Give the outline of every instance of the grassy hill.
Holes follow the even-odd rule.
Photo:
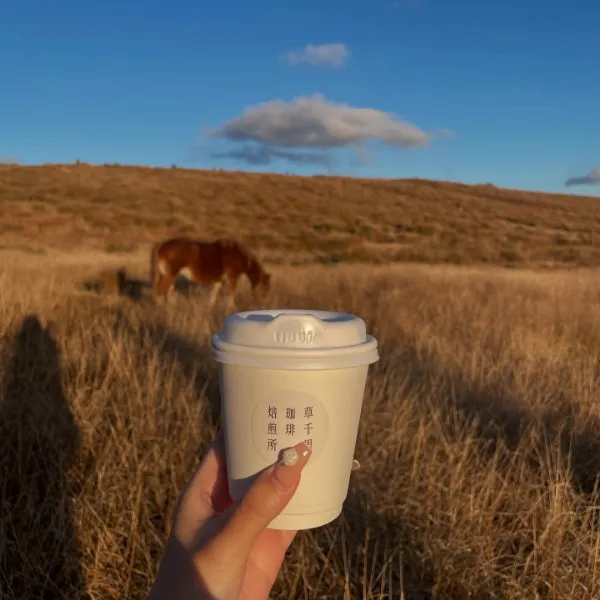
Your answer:
[[[243,239],[272,262],[289,263],[342,261],[480,263],[537,266],[576,265],[600,265],[600,203],[597,198],[512,191],[485,185],[468,185],[422,180],[374,180],[333,177],[305,177],[218,171],[71,164],[28,167],[0,165],[0,248],[17,248],[42,253],[55,249],[67,250],[78,248],[128,253],[145,248],[153,241],[176,234],[187,234],[197,237],[235,236]]]
[[[600,282],[594,271],[499,269],[490,263],[518,266],[598,265],[598,199],[514,192],[496,188],[421,181],[377,181],[80,165],[0,168],[0,245],[29,252],[5,253],[0,269],[3,286],[0,326],[0,598],[144,600],[153,581],[179,495],[220,424],[218,373],[210,354],[210,337],[225,317],[223,304],[209,314],[204,295],[174,295],[174,305],[156,306],[146,285],[148,244],[179,232],[201,237],[240,235],[274,263],[342,260],[336,267],[273,265],[274,285],[266,306],[349,311],[362,317],[379,344],[381,359],[370,369],[355,455],[362,465],[353,475],[342,517],[324,528],[300,532],[289,551],[271,597],[278,600],[330,598],[348,600],[498,600],[594,600],[599,598],[600,507],[600,319]],[[408,265],[377,267],[362,260],[486,263],[470,267]],[[138,294],[120,293],[115,267],[125,268]],[[248,284],[238,297],[238,310],[248,308]],[[86,292],[79,283],[90,279],[103,285]]]

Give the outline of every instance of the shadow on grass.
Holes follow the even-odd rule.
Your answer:
[[[58,347],[50,332],[42,326],[37,316],[31,315],[25,318],[6,359],[2,398],[0,406],[0,551],[0,597],[10,599],[87,599],[72,517],[72,488],[67,474],[77,455],[80,436],[61,383],[61,361]]]
[[[151,290],[151,282],[144,280],[136,279],[128,277],[125,267],[121,267],[116,274],[118,295],[127,297],[134,302],[140,302],[144,296],[144,290]]]
[[[382,599],[403,598],[407,600],[430,600],[433,596],[433,580],[429,568],[422,562],[408,529],[408,524],[390,514],[378,513],[375,507],[377,500],[377,490],[364,487],[371,474],[363,473],[361,477],[363,485],[352,479],[342,515],[332,523],[322,528],[300,532],[297,541],[311,557],[304,569],[312,571],[305,574],[311,589],[319,592],[307,597],[362,599]],[[281,598],[305,598],[305,592],[292,596],[282,594]],[[292,591],[288,584],[286,592]]]
[[[539,457],[547,455],[547,447],[554,448],[563,459],[565,467],[570,469],[573,484],[577,490],[588,495],[596,494],[600,480],[600,423],[590,418],[584,422],[576,416],[576,398],[570,398],[566,392],[558,390],[547,401],[547,405],[536,414],[509,390],[510,382],[496,381],[484,385],[469,380],[466,375],[445,373],[433,356],[427,356],[408,341],[398,346],[397,368],[406,375],[407,389],[418,393],[422,392],[424,387],[435,388],[428,396],[435,399],[447,422],[464,426],[477,423],[476,433],[486,444],[490,457],[495,454],[497,447],[501,445],[513,452],[519,448],[525,438],[536,441],[538,449],[529,453],[528,460],[533,468],[540,469]]]
[[[218,372],[215,364],[210,354],[210,346],[195,341],[170,330],[160,317],[154,314],[148,319],[141,318],[137,315],[118,308],[115,313],[114,329],[113,333],[116,338],[125,336],[131,340],[136,348],[149,350],[158,354],[161,361],[172,362],[177,364],[186,380],[192,382],[195,392],[195,400],[204,403],[208,409],[211,420],[211,425],[216,426],[220,423],[220,395],[218,383]]]
[[[125,267],[121,267],[116,270],[107,270],[102,272],[94,278],[83,282],[82,287],[84,290],[98,294],[114,294],[118,296],[127,298],[135,303],[146,302],[153,302],[154,300],[151,282],[149,280],[136,278],[129,275]],[[175,282],[175,292],[185,298],[190,299],[199,296],[202,290],[201,286],[190,281],[183,277],[178,277]]]

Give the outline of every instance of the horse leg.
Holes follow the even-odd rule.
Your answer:
[[[157,285],[156,292],[157,297],[163,298],[169,302],[172,291],[174,285],[175,277],[170,274],[161,274]]]
[[[167,293],[167,301],[172,305],[175,301],[175,293],[174,295],[175,287],[175,278],[172,278],[172,280],[168,288]]]
[[[156,278],[152,282],[152,289],[155,297],[158,298],[160,294],[161,284],[163,276],[160,272],[156,274]]]
[[[220,280],[212,284],[208,304],[208,311],[212,311],[217,299],[222,286],[222,282]]]
[[[238,278],[239,276],[231,274],[226,275],[226,305],[229,313],[233,313],[235,310],[235,292],[237,285]]]
[[[226,306],[228,314],[231,314],[235,312],[236,306],[234,295],[233,293],[227,295],[227,299]]]
[[[160,273],[158,273],[154,282],[153,283],[153,290],[155,299],[158,304],[162,304],[164,300],[164,296],[163,287],[164,287],[163,280],[164,276]]]

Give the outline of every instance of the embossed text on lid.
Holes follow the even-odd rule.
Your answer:
[[[346,313],[310,310],[269,310],[267,311],[244,312],[231,315],[226,319],[220,336],[222,340],[231,343],[262,347],[317,348],[329,348],[354,345],[364,343],[367,337],[365,323],[358,317]]]
[[[377,341],[367,333],[364,321],[358,317],[347,313],[312,310],[283,309],[241,312],[227,316],[221,332],[212,335],[212,353],[214,358],[220,362],[279,368],[309,369],[316,368],[331,368],[369,364],[378,360]]]

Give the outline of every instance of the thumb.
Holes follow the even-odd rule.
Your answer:
[[[301,478],[301,473],[310,458],[311,451],[306,444],[300,443],[285,451],[283,459],[261,473],[244,496],[230,508],[231,514],[220,532],[210,543],[212,556],[226,556],[233,558],[230,554],[235,553],[240,559],[245,561],[258,537],[275,517],[279,515],[293,497]]]

